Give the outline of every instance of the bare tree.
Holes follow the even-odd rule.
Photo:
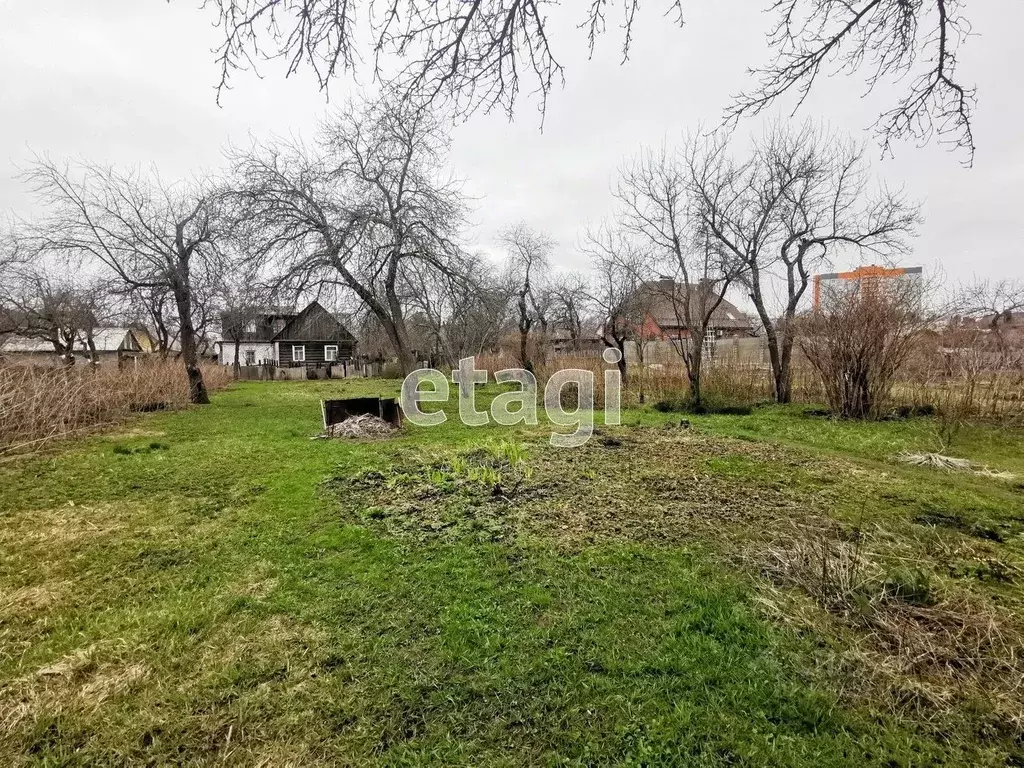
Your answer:
[[[13,307],[9,302],[7,296],[15,281],[15,269],[26,261],[27,255],[12,226],[5,226],[0,232],[0,338],[17,330],[16,314]]]
[[[992,339],[998,356],[997,367],[1005,368],[1010,358],[1010,346],[1006,337],[1006,329],[1024,310],[1024,281],[1008,279],[1001,280],[979,280],[962,287],[952,301],[956,314],[968,317],[980,318],[988,337]]]
[[[241,364],[240,355],[241,343],[263,313],[267,312],[273,302],[273,289],[260,278],[258,272],[248,260],[238,258],[233,260],[229,268],[219,277],[216,290],[218,306],[220,310],[220,326],[222,340],[233,343],[233,369],[235,378],[239,377]]]
[[[106,267],[126,288],[140,290],[166,290],[173,296],[183,362],[188,380],[190,402],[197,404],[210,403],[201,369],[195,317],[198,310],[194,274],[220,257],[219,242],[226,227],[219,208],[219,196],[204,182],[165,184],[156,172],[146,173],[136,169],[123,171],[95,163],[59,164],[41,157],[22,175],[42,203],[50,208],[48,217],[34,227],[35,237],[44,248],[75,257],[91,259]]]
[[[682,150],[646,150],[622,168],[616,192],[622,211],[623,226],[652,252],[671,278],[647,284],[646,290],[656,294],[673,309],[681,333],[670,339],[683,360],[689,381],[691,399],[694,406],[702,405],[701,377],[706,346],[714,314],[722,303],[727,292],[744,273],[745,264],[712,237],[702,215],[703,204],[693,191],[703,186],[717,196],[729,196],[732,173],[728,167],[717,162],[721,148],[719,144],[692,137]]]
[[[0,290],[3,296],[2,302],[7,308],[7,322],[9,331],[31,339],[42,341],[52,346],[55,356],[65,365],[74,365],[76,349],[81,349],[93,363],[97,362],[95,340],[95,331],[108,312],[108,295],[102,282],[94,280],[75,281],[39,266],[25,266],[9,274]]]
[[[624,385],[629,381],[627,346],[634,343],[640,357],[646,340],[646,327],[651,309],[650,294],[642,289],[653,276],[648,271],[653,264],[650,255],[639,247],[630,237],[612,224],[605,222],[586,230],[580,248],[589,258],[595,273],[590,298],[601,314],[599,332],[604,346],[619,350],[618,368]]]
[[[386,333],[404,374],[413,371],[415,364],[406,321],[405,275],[412,265],[453,275],[461,265],[462,251],[459,241],[465,222],[466,204],[458,182],[450,177],[445,167],[450,139],[439,121],[429,112],[385,96],[380,102],[351,104],[321,126],[318,144],[311,150],[299,141],[278,141],[230,153],[236,179],[236,198],[241,202],[245,224],[260,230],[249,239],[264,242],[261,256],[285,284],[297,289],[312,285],[337,285],[353,293],[373,314]]]
[[[765,334],[773,374],[775,398],[780,404],[791,401],[791,366],[796,316],[814,273],[836,249],[886,259],[905,251],[919,217],[918,207],[883,186],[873,190],[863,146],[845,140],[808,121],[795,130],[778,123],[755,144],[750,158],[737,163],[729,154],[724,137],[690,155],[691,179],[698,213],[711,237],[746,266],[746,284]]]
[[[554,240],[546,233],[535,230],[523,221],[503,230],[500,236],[500,242],[507,252],[510,278],[515,286],[519,339],[519,361],[522,368],[531,372],[535,371],[535,362],[532,358],[529,347],[530,335],[536,325],[541,325],[542,337],[546,335],[548,320],[546,311],[550,304],[549,297],[543,293],[540,283],[543,273],[549,266],[549,258],[555,246]],[[543,356],[543,337],[538,348]]]
[[[104,279],[91,279],[76,286],[81,322],[81,340],[92,364],[97,366],[100,362],[99,353],[96,344],[96,332],[115,318],[116,314],[115,296]]]
[[[592,291],[586,276],[578,272],[560,272],[554,274],[549,280],[548,292],[552,303],[551,315],[552,321],[556,328],[568,335],[569,344],[573,352],[580,352],[584,334],[585,319],[590,315]]]
[[[408,271],[408,302],[420,321],[423,334],[429,337],[434,356],[454,368],[463,357],[475,355],[495,346],[508,318],[511,304],[511,294],[504,281],[495,277],[493,267],[478,256],[469,256],[456,274],[439,273],[435,270],[414,267]]]
[[[928,428],[935,436],[939,453],[946,453],[951,449],[956,438],[976,414],[983,395],[986,371],[995,373],[998,380],[998,367],[990,368],[984,332],[973,325],[951,323],[925,348],[933,354],[923,356],[926,360],[930,357],[941,357],[938,382],[928,381],[929,398],[935,409],[934,418]],[[993,408],[998,407],[999,398],[993,398]]]
[[[165,360],[178,344],[179,332],[173,293],[167,286],[126,287],[122,292],[125,305],[124,314],[128,323],[144,327],[154,344],[153,351]]]
[[[221,71],[218,94],[227,87],[233,71],[255,67],[262,60],[285,60],[288,76],[309,65],[323,90],[337,73],[356,69],[363,58],[355,40],[366,33],[372,44],[375,78],[400,83],[404,93],[452,102],[459,114],[502,107],[511,117],[523,77],[530,78],[544,110],[550,91],[565,80],[555,54],[545,11],[551,0],[234,0],[207,0],[205,4],[215,10],[223,41],[216,52]],[[895,106],[881,114],[876,125],[884,147],[904,137],[924,143],[934,136],[963,150],[965,162],[970,162],[975,148],[971,125],[976,89],[962,83],[956,70],[958,50],[971,29],[960,0],[774,0],[769,8],[775,20],[766,40],[771,62],[752,71],[758,86],[735,99],[726,112],[729,119],[760,112],[790,93],[796,96],[798,109],[822,75],[863,73],[869,90],[881,83],[910,83]],[[591,52],[607,28],[610,0],[581,4],[578,28],[587,36]],[[628,60],[640,0],[626,0],[621,7],[622,61]],[[683,20],[681,0],[667,0],[666,22],[681,27]],[[383,65],[387,60],[400,62],[394,72]]]

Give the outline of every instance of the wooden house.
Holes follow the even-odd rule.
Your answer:
[[[297,314],[276,311],[255,314],[233,340],[231,333],[224,333],[219,350],[219,359],[222,364],[229,365],[235,363],[235,348],[237,344],[239,364],[247,366],[272,365],[283,367],[321,367],[350,361],[354,357],[356,340],[344,325],[315,300]],[[230,322],[226,317],[223,324],[227,330]]]

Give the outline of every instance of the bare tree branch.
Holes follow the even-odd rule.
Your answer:
[[[220,256],[220,241],[227,228],[220,207],[221,198],[203,182],[165,184],[154,170],[147,175],[138,169],[123,171],[97,163],[60,164],[41,156],[21,176],[48,211],[48,217],[31,228],[38,249],[94,261],[108,269],[127,290],[167,290],[174,298],[183,361],[189,381],[190,400],[201,405],[209,401],[200,366],[196,320],[202,310],[197,301],[197,275]]]
[[[444,101],[458,116],[500,108],[511,117],[525,79],[539,99],[542,116],[552,90],[564,81],[564,71],[554,53],[547,15],[555,0],[205,0],[204,5],[215,10],[223,41],[216,52],[221,71],[218,100],[236,70],[255,69],[261,61],[284,60],[287,76],[308,65],[323,90],[337,73],[360,67],[359,34],[363,35],[372,50],[374,79],[393,84],[414,101]],[[880,83],[910,83],[900,101],[880,115],[875,126],[884,151],[891,152],[894,141],[908,140],[923,144],[935,138],[961,151],[964,163],[971,164],[975,147],[972,126],[976,89],[960,80],[957,70],[959,48],[971,31],[960,0],[774,0],[769,8],[776,20],[766,40],[772,59],[768,64],[751,70],[757,86],[735,98],[726,111],[727,122],[763,111],[790,93],[798,110],[822,75],[861,74],[869,92]],[[586,34],[591,53],[608,28],[609,0],[590,0],[577,27]],[[641,0],[623,0],[621,8],[622,61],[628,60]],[[675,26],[682,26],[682,0],[663,0],[664,19]]]
[[[541,325],[537,349],[543,364],[546,351],[548,320],[546,312],[549,297],[542,297],[543,291],[540,283],[545,270],[550,267],[550,257],[555,247],[555,242],[547,233],[534,230],[524,222],[520,222],[501,231],[500,240],[508,255],[510,278],[515,287],[519,340],[519,364],[532,373],[535,369],[535,361],[530,353],[529,340],[535,324]]]
[[[384,329],[406,374],[416,366],[405,316],[408,308],[406,275],[413,264],[449,275],[458,274],[464,262],[460,240],[465,221],[466,204],[459,183],[445,169],[449,140],[439,121],[429,112],[391,95],[378,102],[352,104],[321,125],[318,144],[312,149],[297,141],[278,141],[231,153],[235,182],[232,196],[239,206],[238,218],[250,231],[247,241],[260,244],[255,256],[265,259],[270,270],[293,288],[320,283],[342,284],[372,313]]]
[[[934,138],[961,151],[965,166],[972,163],[975,150],[972,122],[976,88],[962,84],[956,71],[958,49],[971,30],[959,0],[776,0],[771,8],[778,18],[767,40],[775,58],[766,66],[751,70],[758,83],[752,91],[738,95],[725,113],[731,122],[743,115],[760,113],[786,94],[796,94],[796,113],[822,75],[864,73],[868,93],[882,82],[898,83],[910,76],[910,86],[897,104],[880,115],[874,126],[884,151],[891,154],[893,141],[909,140],[924,145]]]

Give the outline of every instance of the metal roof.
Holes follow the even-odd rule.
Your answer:
[[[97,352],[104,353],[123,351],[140,351],[141,347],[130,328],[124,327],[97,328],[93,335],[94,344]],[[55,353],[53,346],[50,342],[40,339],[16,335],[10,337],[0,345],[0,352],[11,353]],[[76,340],[76,350],[81,351],[88,351],[84,338],[81,334]]]

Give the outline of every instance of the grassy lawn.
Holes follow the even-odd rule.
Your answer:
[[[804,416],[800,408],[761,408],[749,416],[682,417],[649,409],[628,412],[623,427],[604,428],[582,449],[549,448],[546,428],[466,427],[454,421],[382,441],[317,441],[321,396],[395,393],[397,382],[239,383],[203,409],[143,416],[115,432],[0,462],[0,764],[689,765],[1024,765],[1021,629],[1024,547],[1024,434],[990,428],[968,429],[952,452],[1016,478],[902,465],[891,458],[901,451],[935,448],[928,419],[864,425]]]

